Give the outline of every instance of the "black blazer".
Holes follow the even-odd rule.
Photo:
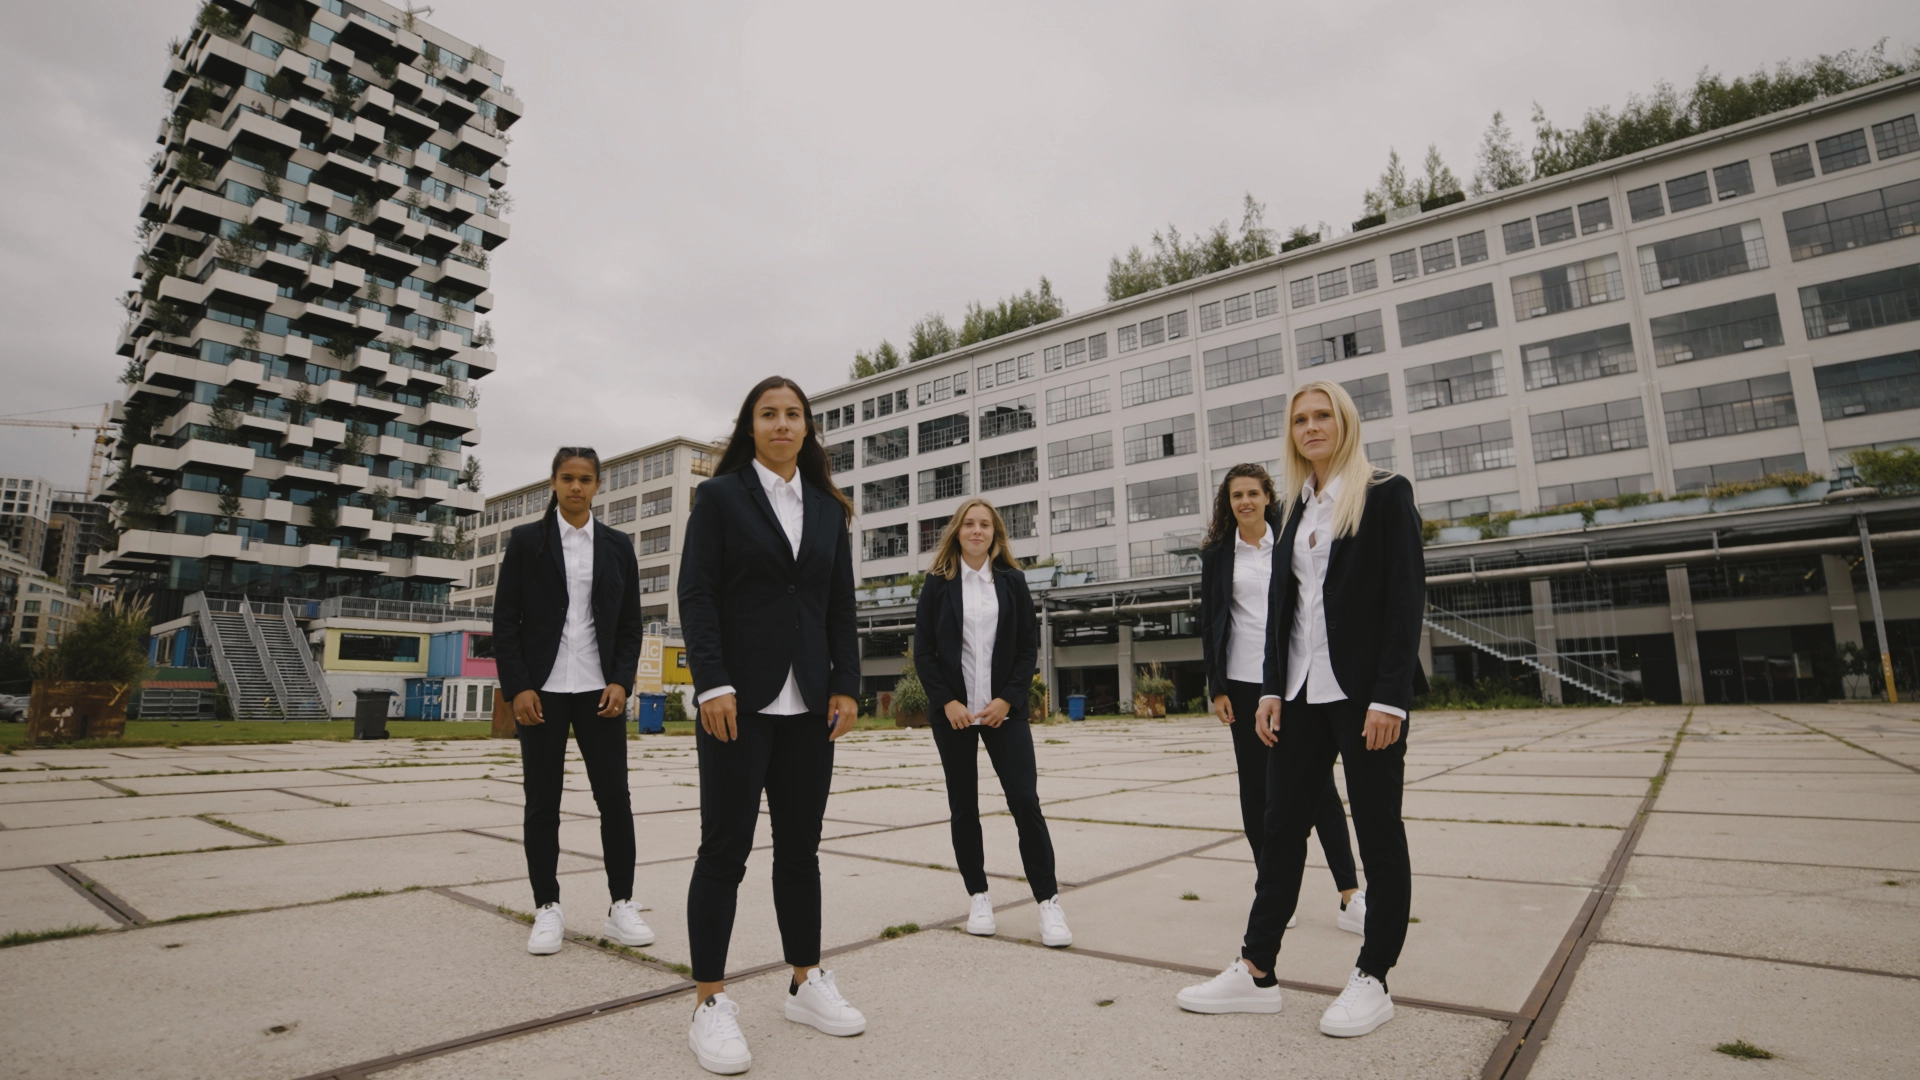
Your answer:
[[[1236,529],[1222,541],[1201,551],[1202,594],[1200,615],[1203,656],[1207,674],[1209,700],[1227,694],[1227,658],[1231,632],[1234,569],[1236,561]],[[1275,551],[1277,559],[1280,528],[1277,509],[1270,506],[1266,522],[1275,535]]]
[[[1410,482],[1396,473],[1368,488],[1362,522],[1353,537],[1337,537],[1331,542],[1324,593],[1329,655],[1336,680],[1348,700],[1411,709],[1412,698],[1428,689],[1417,655],[1424,611],[1424,561],[1421,525]],[[1296,504],[1276,545],[1269,614],[1263,695],[1285,696],[1288,679],[1289,643],[1299,591],[1290,556],[1305,503],[1295,492]]]
[[[798,559],[751,462],[747,467],[707,480],[697,487],[687,527],[678,591],[687,659],[697,695],[724,685],[733,685],[741,715],[758,712],[777,698],[791,669],[809,711],[825,714],[830,695],[858,696],[860,683],[850,532],[842,506],[832,495],[803,481],[803,527]]]
[[[941,722],[947,702],[957,700],[966,705],[962,663],[963,641],[963,591],[960,580],[929,574],[923,584],[917,607],[913,649],[915,669],[927,696],[929,721]],[[999,617],[991,663],[992,695],[1009,702],[1008,719],[1029,720],[1029,691],[1038,653],[1038,622],[1023,572],[995,564],[994,582],[999,604]]]
[[[493,644],[501,691],[509,701],[526,689],[538,690],[551,676],[567,616],[569,600],[557,515],[545,515],[539,520],[512,529],[499,573],[494,601]],[[641,616],[637,561],[631,536],[596,521],[593,526],[594,568],[591,603],[604,682],[632,692],[645,630]],[[543,530],[546,552],[540,552]]]

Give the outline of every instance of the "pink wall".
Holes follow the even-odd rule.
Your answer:
[[[463,660],[461,670],[463,677],[497,678],[498,674],[496,661],[492,659],[480,659],[470,658],[472,651],[472,638],[489,638],[491,634],[468,632],[464,635],[463,646]]]

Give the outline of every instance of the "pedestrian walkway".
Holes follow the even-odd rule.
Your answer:
[[[1001,933],[989,940],[960,933],[968,901],[952,861],[940,764],[926,731],[856,731],[840,743],[822,853],[826,961],[871,1025],[858,1039],[832,1039],[779,1018],[785,979],[771,903],[764,829],[744,883],[730,978],[759,1076],[1588,1077],[1751,1076],[1764,1069],[1851,1080],[1913,1075],[1920,1010],[1920,707],[1783,705],[1760,707],[1625,707],[1416,714],[1404,802],[1416,881],[1405,957],[1391,977],[1398,1018],[1363,1040],[1325,1039],[1315,1022],[1350,970],[1359,940],[1336,926],[1338,894],[1314,844],[1299,911],[1278,964],[1287,1002],[1279,1016],[1182,1014],[1173,995],[1235,957],[1253,880],[1227,735],[1212,719],[1063,723],[1033,729],[1074,947],[1043,949],[1012,826],[982,755],[987,851]],[[629,743],[641,900],[659,941],[639,952],[598,941],[606,899],[594,806],[576,757],[563,802],[561,900],[578,935],[555,957],[527,955],[517,747],[494,740],[20,751],[0,759],[0,931],[10,942],[76,926],[99,930],[0,948],[0,1077],[563,1078],[702,1075],[684,1045],[691,1003],[684,905],[699,824],[692,738],[650,735]],[[1739,1041],[1775,1055],[1760,1065],[1715,1050]]]

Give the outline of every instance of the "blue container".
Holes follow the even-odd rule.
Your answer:
[[[1086,696],[1079,694],[1068,695],[1067,702],[1069,719],[1073,721],[1084,721],[1086,713]]]
[[[444,680],[437,678],[413,678],[406,680],[404,715],[407,719],[422,720],[443,720],[443,702]]]
[[[664,706],[666,698],[664,694],[643,693],[638,696],[640,700],[638,722],[638,731],[642,734],[664,734]]]

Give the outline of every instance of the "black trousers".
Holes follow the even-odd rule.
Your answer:
[[[753,843],[762,792],[766,795],[773,840],[773,896],[786,962],[793,966],[814,966],[820,959],[821,892],[818,848],[830,786],[834,748],[825,714],[776,715],[748,714],[738,716],[738,738],[725,743],[700,728],[697,733],[702,838],[689,889],[687,911],[693,978],[704,983],[723,980],[736,909],[737,893]]]
[[[970,895],[988,891],[978,799],[977,749],[984,742],[1018,830],[1019,846],[1028,882],[1037,902],[1053,898],[1058,892],[1054,851],[1037,792],[1037,769],[1029,721],[1008,719],[998,729],[982,725],[954,730],[943,715],[930,716],[930,725],[946,779],[950,812],[950,826],[956,861]]]
[[[570,726],[582,756],[600,818],[601,840],[610,896],[613,900],[632,899],[636,857],[635,836],[628,782],[627,747],[624,717],[603,718],[596,715],[601,691],[559,693],[539,692],[544,722],[538,725],[517,725],[526,800],[523,821],[524,846],[536,907],[560,900],[556,873],[559,848],[558,828],[568,733]]]
[[[1241,955],[1257,968],[1272,972],[1287,922],[1296,909],[1306,855],[1306,840],[1321,800],[1321,784],[1337,755],[1343,762],[1354,825],[1368,877],[1365,940],[1355,966],[1382,981],[1397,961],[1405,940],[1410,907],[1410,863],[1401,809],[1408,722],[1402,724],[1400,737],[1390,748],[1366,750],[1363,733],[1366,702],[1306,703],[1303,694],[1283,706],[1279,740],[1269,761],[1268,805],[1254,901],[1249,917]]]
[[[1256,736],[1253,721],[1261,695],[1260,684],[1228,681],[1228,695],[1236,721],[1229,726],[1235,751],[1243,829],[1257,863],[1264,839],[1270,749]],[[1316,810],[1313,827],[1339,891],[1359,888],[1344,809],[1330,768],[1326,772],[1322,796]]]

